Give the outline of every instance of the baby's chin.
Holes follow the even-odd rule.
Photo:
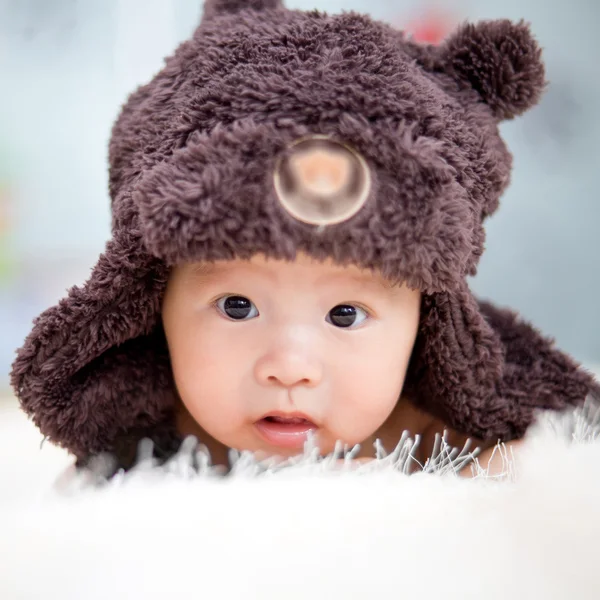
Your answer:
[[[188,428],[186,433],[195,435],[202,444],[206,446],[214,460],[225,461],[230,449],[254,454],[257,460],[276,459],[287,459],[303,455],[309,450],[313,455],[316,451],[321,456],[329,456],[337,450],[351,449],[358,444],[360,445],[360,456],[373,455],[372,436],[359,437],[359,432],[355,431],[350,435],[308,422],[297,419],[287,423],[285,419],[269,418],[252,423],[241,423],[236,427],[219,431],[209,426],[202,428],[196,423],[194,428]]]
[[[193,435],[207,448],[214,459],[222,462],[226,461],[229,449],[254,453],[257,458],[290,458],[302,455],[309,449],[313,454],[317,449],[320,456],[328,456],[338,449],[351,448],[360,444],[360,454],[373,453],[372,435],[368,437],[368,432],[332,430],[327,423],[316,424],[304,418],[302,414],[289,415],[274,413],[255,422],[229,422],[227,428],[222,428],[223,422],[199,422],[188,410],[181,410],[177,416],[177,428],[182,435]]]
[[[245,443],[241,440],[236,441],[232,440],[228,447],[234,448],[239,451],[251,451],[258,460],[275,459],[286,459],[304,455],[308,450],[312,453],[318,451],[319,456],[329,456],[337,450],[347,448],[353,448],[356,444],[360,444],[362,454],[365,448],[364,444],[353,440],[344,442],[342,437],[322,428],[313,428],[309,430],[299,426],[295,428],[288,427],[287,429],[268,424],[260,424],[253,427],[254,431],[251,440],[246,438]],[[367,440],[366,445],[370,445]]]

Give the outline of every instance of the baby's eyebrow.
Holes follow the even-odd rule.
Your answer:
[[[191,266],[191,273],[200,277],[209,276],[213,274],[217,270],[217,266],[213,263],[207,263],[193,263]]]
[[[188,273],[189,278],[196,283],[203,283],[220,275],[226,273],[232,269],[233,265],[223,264],[218,265],[214,263],[206,262],[202,262],[200,263],[195,263],[191,264]]]
[[[342,274],[331,276],[324,278],[319,282],[329,283],[334,281],[338,278],[342,279],[347,278],[361,285],[374,286],[379,287],[388,291],[395,291],[399,286],[388,279],[376,274],[368,273],[362,274]]]
[[[219,264],[209,262],[193,263],[191,266],[189,274],[192,279],[196,281],[205,282],[211,279],[237,271],[240,269],[240,265],[233,262],[226,262],[226,261]],[[250,264],[248,265],[244,265],[244,268],[248,268],[258,273],[262,272],[259,267]]]

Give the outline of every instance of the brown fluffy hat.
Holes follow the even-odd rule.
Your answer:
[[[539,49],[526,24],[501,20],[463,25],[440,46],[418,45],[390,25],[350,11],[338,15],[285,9],[279,0],[207,0],[201,26],[166,62],[161,72],[130,96],[115,124],[110,145],[110,189],[113,215],[112,236],[85,286],[73,287],[62,301],[39,316],[13,364],[12,383],[23,407],[47,437],[80,457],[116,448],[125,440],[147,435],[156,439],[172,428],[176,393],[159,313],[170,267],[183,261],[249,258],[256,253],[292,261],[297,252],[378,271],[390,279],[405,282],[423,292],[421,324],[406,380],[406,394],[418,405],[464,433],[486,439],[509,439],[523,435],[537,408],[560,408],[582,402],[590,391],[598,391],[591,377],[515,314],[475,300],[465,280],[474,273],[484,245],[484,219],[495,211],[509,180],[512,158],[499,134],[498,123],[522,113],[538,101],[546,83]]]

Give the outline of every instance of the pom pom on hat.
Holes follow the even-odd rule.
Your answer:
[[[440,57],[445,65],[445,71],[454,77],[470,84],[478,93],[499,120],[511,119],[537,104],[545,88],[545,71],[541,56],[541,49],[532,35],[528,24],[522,21],[515,23],[509,20],[496,20],[462,25],[440,48]]]

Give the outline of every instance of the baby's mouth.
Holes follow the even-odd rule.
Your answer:
[[[297,414],[292,415],[272,414],[264,417],[255,423],[256,428],[259,434],[265,441],[271,445],[284,448],[293,448],[302,449],[310,433],[317,430],[319,427],[306,416]]]

